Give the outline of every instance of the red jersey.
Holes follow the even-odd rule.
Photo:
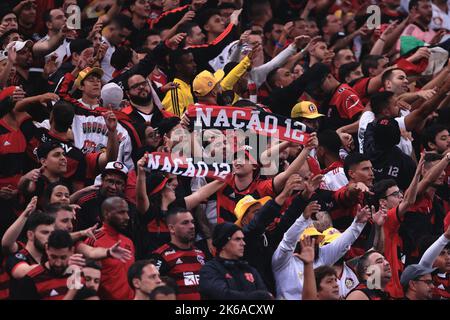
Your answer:
[[[352,84],[352,88],[358,95],[361,99],[362,104],[365,105],[369,102],[370,98],[369,100],[368,86],[371,79],[370,77],[365,77],[357,80],[356,81],[356,82]]]
[[[398,207],[388,210],[386,222],[383,227],[385,238],[385,250],[384,254],[387,261],[389,261],[392,272],[392,276],[391,281],[386,285],[386,290],[393,298],[402,298],[404,295],[402,287],[400,283],[400,277],[405,265],[402,260],[403,242],[398,233],[401,222],[398,215]]]
[[[250,185],[245,190],[238,190],[235,185],[235,176],[232,175],[225,180],[225,185],[217,192],[217,215],[218,223],[222,223],[226,221],[231,222],[235,222],[237,219],[234,214],[234,210],[237,202],[247,195],[252,195],[256,200],[266,196],[274,197],[275,195],[273,188],[273,180],[271,179],[264,180],[254,179]]]
[[[439,273],[432,276],[433,282],[435,287],[433,289],[433,298],[436,299],[443,299],[447,300],[450,299],[450,274],[446,273],[442,274],[443,273]]]
[[[167,243],[154,251],[154,257],[156,261],[156,266],[162,276],[169,276],[175,280],[179,289],[179,293],[177,296],[177,300],[199,300],[201,299],[199,291],[200,270],[205,263],[205,256],[204,252],[193,247],[190,249],[180,249],[171,243]]]
[[[365,109],[358,94],[347,84],[341,84],[336,89],[328,103],[321,104],[320,112],[328,118],[322,123],[326,124],[328,129],[335,130],[342,126],[347,125],[355,121],[354,117],[361,113]]]
[[[135,249],[132,241],[127,237],[118,232],[110,226],[104,223],[102,228],[95,234],[96,240],[89,238],[84,242],[91,246],[96,247],[109,248],[120,240],[121,242],[120,246],[131,251],[133,258],[126,262],[122,262],[119,260],[111,257],[103,259],[101,262],[102,266],[101,273],[102,275],[99,290],[99,297],[103,300],[132,300],[135,294],[128,284],[128,270],[134,262]]]
[[[70,275],[68,274],[62,275],[58,277],[53,274],[49,269],[42,265],[40,265],[28,272],[28,273],[21,281],[19,294],[21,299],[30,300],[62,300],[67,293],[68,289],[67,282]]]

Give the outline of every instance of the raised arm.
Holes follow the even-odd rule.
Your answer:
[[[439,237],[425,252],[422,257],[419,263],[419,264],[430,268],[432,267],[434,262],[444,248],[450,241],[450,227],[448,227],[444,234]]]
[[[422,153],[413,178],[409,187],[406,191],[404,197],[403,201],[399,205],[398,210],[398,214],[401,221],[402,221],[404,216],[406,212],[416,201],[417,196],[418,192],[418,187],[424,162],[424,153]]]
[[[137,163],[137,171],[136,194],[136,207],[137,211],[141,214],[145,214],[150,206],[150,204],[146,189],[146,174],[144,170],[145,165],[148,161],[148,156],[146,153]]]
[[[289,176],[299,171],[306,161],[309,154],[311,150],[317,147],[318,143],[316,133],[311,133],[310,137],[307,143],[300,154],[297,157],[290,165],[287,170],[279,174],[274,178],[273,183],[274,190],[277,195],[281,191]]]
[[[109,111],[103,115],[108,131],[108,137],[106,151],[101,153],[99,157],[98,164],[100,170],[103,170],[106,166],[108,162],[115,161],[118,156],[119,144],[117,136],[117,125],[118,121],[113,111]]]
[[[300,259],[303,263],[304,267],[303,273],[303,285],[302,300],[318,300],[317,293],[317,288],[315,279],[314,266],[313,267],[314,259],[314,252],[315,240],[308,236],[304,238],[306,239],[300,240],[302,249],[300,254],[296,253],[293,255]]]
[[[185,198],[186,206],[187,209],[190,210],[196,207],[201,203],[206,200],[212,195],[218,191],[219,189],[223,187],[224,183],[224,182],[216,180],[216,181],[211,182],[204,186],[203,186],[195,192]]]
[[[433,182],[437,180],[440,175],[450,163],[450,152],[449,152],[445,154],[445,156],[440,161],[440,162],[431,169],[418,184],[417,190],[417,194],[423,194],[426,190]]]
[[[19,248],[17,244],[17,240],[19,237],[31,213],[35,210],[37,202],[37,198],[35,195],[31,200],[27,207],[11,226],[7,229],[3,236],[1,243],[2,245],[2,249],[5,254],[11,254],[17,252]]]

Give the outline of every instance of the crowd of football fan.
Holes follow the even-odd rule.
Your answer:
[[[450,299],[450,63],[450,3],[445,0],[307,0],[3,0],[0,9],[0,299],[104,299],[113,300],[208,299],[371,300],[402,299]],[[270,138],[269,146],[252,157],[248,141],[240,135],[224,135],[216,128],[195,132],[186,111],[194,104],[245,108],[268,112],[304,123],[309,129],[308,140],[301,144]],[[175,148],[194,141],[174,132],[184,128],[191,136],[203,135],[202,156],[209,160],[232,145],[246,156],[232,161],[232,173],[224,180],[170,174],[147,167],[150,152],[170,153]],[[277,161],[269,163],[275,174],[262,175],[263,161],[276,153]]]

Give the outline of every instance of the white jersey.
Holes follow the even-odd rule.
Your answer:
[[[102,78],[102,82],[104,83],[108,83],[113,77],[112,78],[113,73],[115,70],[115,68],[111,66],[111,58],[116,49],[105,37],[102,37],[102,40],[109,46],[101,63],[101,68],[104,72],[104,74]]]
[[[338,167],[331,170],[325,174],[320,186],[320,188],[326,190],[335,191],[339,189],[348,184],[348,180],[342,167]]]
[[[349,293],[350,291],[356,287],[359,283],[359,281],[356,275],[352,269],[344,262],[342,274],[338,279],[339,291],[341,299],[345,299],[345,298]]]
[[[72,129],[74,137],[74,143],[77,148],[81,149],[84,154],[95,152],[100,152],[101,150],[106,148],[107,144],[108,136],[107,137],[108,130],[103,116],[99,116],[94,114],[85,113],[83,114],[75,114],[72,125]],[[128,167],[129,171],[135,167],[131,158],[132,146],[131,139],[126,129],[118,122],[117,128],[119,147],[118,156],[117,160],[122,162]]]

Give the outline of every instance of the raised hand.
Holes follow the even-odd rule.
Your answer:
[[[294,174],[290,176],[286,182],[286,183],[282,192],[283,193],[288,197],[290,197],[294,191],[299,190],[302,188],[302,179],[299,174]]]
[[[39,103],[43,105],[44,106],[46,106],[48,102],[54,101],[58,101],[59,100],[59,96],[57,94],[51,93],[47,93],[37,96]]]
[[[12,100],[14,103],[20,101],[25,98],[25,94],[26,94],[22,87],[16,87],[15,91],[14,91],[12,96]]]
[[[9,62],[13,65],[16,63],[17,55],[17,54],[16,50],[14,46],[10,46],[12,47],[8,48],[8,58]]]
[[[306,149],[309,151],[318,147],[318,140],[317,135],[314,131],[313,133],[311,133],[307,142],[305,146],[305,150]]]
[[[98,227],[98,223],[95,224],[95,225],[82,231],[81,231],[84,237],[90,238],[94,240],[96,240],[95,233],[97,231]]]
[[[59,56],[55,53],[50,56],[50,57],[46,62],[44,66],[44,75],[48,76],[47,77],[53,74],[58,68],[57,62],[56,61],[58,57]]]
[[[25,209],[22,213],[23,216],[27,218],[29,217],[31,213],[35,211],[36,209],[38,198],[37,196],[34,196],[29,203]]]
[[[308,236],[304,236],[306,237],[302,240],[300,240],[301,246],[301,253],[294,253],[294,257],[295,256],[301,260],[304,264],[310,264],[314,262],[315,252],[314,248],[315,244],[315,239]]]
[[[139,160],[137,161],[138,173],[140,172],[144,172],[144,168],[145,168],[148,162],[148,155],[146,152],[143,157]]]
[[[318,212],[319,212],[321,208],[320,204],[318,204],[318,201],[313,201],[309,203],[304,210],[303,215],[304,218],[307,219],[311,218],[314,215]]]
[[[359,223],[366,223],[369,219],[370,218],[372,213],[369,207],[367,206],[366,206],[362,208],[360,204],[358,204],[357,207],[356,222]]]
[[[306,35],[301,35],[296,37],[295,37],[294,41],[296,49],[302,49],[306,48],[311,41],[311,37]]]
[[[242,9],[237,10],[233,11],[233,12],[230,17],[230,23],[235,24],[233,25],[237,25],[239,21],[239,17],[242,11]]]
[[[189,10],[191,11],[186,12],[182,18],[179,23],[180,25],[186,22],[192,21],[195,17],[195,11]]]
[[[113,111],[108,111],[103,114],[103,115],[105,122],[106,125],[109,132],[115,132],[117,128],[118,121]]]
[[[387,210],[386,206],[380,206],[379,210],[377,211],[376,211],[374,206],[372,206],[371,209],[372,219],[377,226],[382,227],[386,221],[387,217]]]
[[[10,187],[11,186],[7,186],[0,188],[0,198],[2,199],[9,200],[16,196],[18,194],[18,190]]]
[[[108,249],[110,254],[113,258],[117,259],[124,263],[133,258],[132,253],[130,250],[120,247],[121,240],[120,242],[120,240]]]
[[[83,267],[86,265],[86,261],[82,254],[72,254],[74,255],[70,256],[68,264],[69,266],[73,265],[76,266]]]
[[[179,45],[187,35],[186,33],[179,33],[175,35],[174,36],[167,40],[167,45],[173,50],[177,49]]]

